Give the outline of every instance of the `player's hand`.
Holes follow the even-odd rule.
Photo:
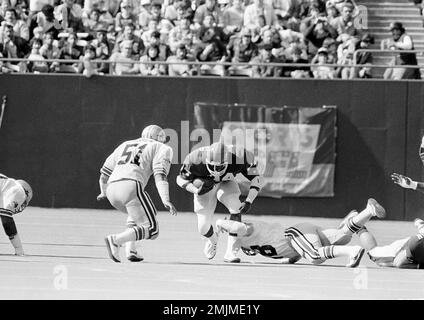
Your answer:
[[[248,201],[244,201],[239,209],[241,214],[243,214],[247,213],[250,209],[252,204]]]
[[[24,256],[24,253],[23,248],[16,248],[15,251],[15,255],[18,256]]]
[[[101,193],[101,195],[100,193],[97,197],[97,201],[100,201],[107,198],[107,196]]]
[[[163,204],[165,207],[170,213],[170,214],[175,216],[177,215],[177,211],[173,204],[170,202],[164,202]]]
[[[401,175],[396,173],[392,173],[391,176],[392,179],[395,184],[397,184],[402,187],[408,189],[416,189],[416,185],[414,183],[409,177]]]

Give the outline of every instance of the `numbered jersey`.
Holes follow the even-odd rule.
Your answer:
[[[106,160],[100,171],[102,173],[109,177],[108,183],[121,180],[131,180],[140,181],[144,188],[152,174],[161,174],[168,175],[173,154],[172,149],[168,146],[160,142],[150,139],[140,138],[133,140],[125,141],[114,150],[114,151]]]
[[[9,217],[24,210],[25,208],[26,196],[25,191],[19,183],[15,179],[9,178],[7,176],[0,174],[0,215]]]
[[[300,255],[294,250],[290,244],[290,240],[285,237],[284,233],[285,229],[278,223],[270,223],[259,221],[251,221],[245,220],[244,223],[253,226],[253,231],[252,235],[240,237],[238,240],[241,248],[245,254],[250,255],[260,254],[267,257],[274,258],[294,258]]]
[[[201,178],[214,180],[217,183],[229,180],[234,180],[237,174],[241,174],[249,180],[251,180],[258,176],[258,171],[256,167],[256,163],[252,154],[242,149],[236,149],[233,147],[233,152],[231,152],[231,159],[224,174],[218,178],[215,178],[211,175],[206,166],[205,153],[208,147],[202,147],[191,152],[186,158],[180,171],[180,175],[182,178],[191,182],[197,178]]]

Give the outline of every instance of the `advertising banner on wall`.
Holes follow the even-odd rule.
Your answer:
[[[336,106],[318,108],[285,106],[281,107],[252,105],[196,103],[194,110],[194,125],[195,129],[207,130],[213,137],[214,142],[222,138],[228,144],[241,146],[254,154],[259,171],[264,178],[265,184],[259,196],[279,198],[286,197],[334,197],[334,179],[336,151]],[[242,175],[237,177],[243,193],[247,191],[249,183]]]

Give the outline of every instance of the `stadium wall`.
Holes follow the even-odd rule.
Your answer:
[[[45,207],[94,208],[110,208],[108,203],[97,203],[99,169],[105,158],[121,141],[138,136],[145,125],[153,123],[180,131],[180,121],[192,119],[193,103],[198,102],[261,104],[318,107],[335,104],[338,108],[337,152],[335,182],[335,196],[331,198],[285,198],[281,199],[259,198],[255,204],[252,214],[274,214],[308,216],[342,217],[351,209],[363,209],[368,197],[374,197],[386,207],[389,220],[411,220],[417,216],[424,216],[424,195],[411,191],[405,191],[390,181],[390,172],[404,173],[417,180],[423,179],[423,167],[417,153],[423,131],[424,82],[344,81],[228,78],[186,78],[100,77],[89,79],[79,76],[33,75],[0,75],[0,95],[7,95],[7,104],[0,133],[0,172],[9,176],[27,179],[34,188],[35,194],[31,205]],[[192,197],[174,184],[179,165],[173,165],[170,175],[171,195],[180,211],[192,211]],[[156,192],[150,184],[149,189],[159,210],[163,210]]]

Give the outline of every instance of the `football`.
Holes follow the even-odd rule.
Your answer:
[[[214,185],[214,181],[210,179],[197,178],[195,179],[194,179],[192,183],[196,188],[200,188],[201,190],[199,193],[199,195],[206,193],[212,189]]]

